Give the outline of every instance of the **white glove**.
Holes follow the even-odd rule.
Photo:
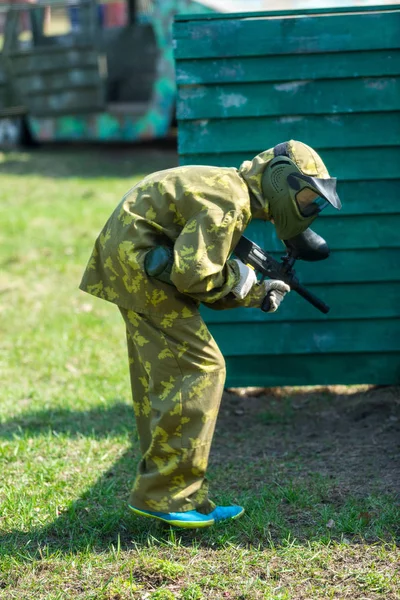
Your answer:
[[[271,313],[276,311],[287,293],[290,292],[290,288],[287,284],[282,281],[278,280],[264,280],[260,285],[264,285],[265,297],[269,294],[270,308],[267,312]]]
[[[246,297],[250,290],[257,281],[257,277],[255,271],[249,267],[239,260],[235,259],[234,260],[238,266],[240,274],[240,280],[236,285],[231,291],[237,298],[242,299]]]

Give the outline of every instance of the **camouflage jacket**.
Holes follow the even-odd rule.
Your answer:
[[[242,165],[241,169],[204,166],[179,167],[154,173],[146,177],[128,192],[111,215],[98,237],[80,285],[82,290],[127,309],[145,313],[167,313],[170,309],[186,311],[189,303],[196,305],[202,302],[218,308],[251,305],[251,297],[238,302],[231,293],[239,278],[237,264],[228,258],[243,232],[252,218],[269,219],[268,206],[261,192],[261,178],[263,170],[274,154],[270,149]],[[155,280],[145,274],[144,259],[149,249],[161,245],[173,246],[174,260],[171,276],[174,286]]]

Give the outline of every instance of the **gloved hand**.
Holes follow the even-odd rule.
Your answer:
[[[287,284],[282,281],[278,280],[265,280],[259,285],[264,287],[265,294],[263,300],[263,302],[267,294],[270,304],[270,309],[266,312],[270,313],[275,312],[284,298],[286,293],[290,292],[290,288]]]
[[[245,297],[239,304],[237,299],[236,302],[235,307],[240,306],[252,308],[261,308],[263,302],[268,294],[271,292],[270,298],[270,310],[267,312],[275,312],[286,294],[290,291],[289,286],[282,281],[278,280],[265,280],[260,283],[256,282]]]
[[[240,276],[239,282],[232,288],[232,292],[236,297],[240,299],[244,299],[257,281],[257,277],[255,271],[251,268],[246,265],[241,261],[233,258],[233,261],[237,266],[239,270]]]

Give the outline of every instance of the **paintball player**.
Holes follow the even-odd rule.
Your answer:
[[[335,191],[336,179],[332,179],[320,157],[313,149],[301,142],[291,140],[280,144],[243,163],[239,169],[207,166],[183,166],[154,173],[146,177],[127,193],[113,212],[97,239],[80,286],[82,290],[117,305],[125,322],[134,410],[142,455],[129,502],[134,513],[178,526],[190,528],[211,526],[216,522],[240,517],[245,510],[239,506],[216,506],[210,499],[205,474],[225,380],[225,360],[198,312],[201,303],[212,308],[259,307],[269,294],[271,312],[275,312],[290,288],[282,281],[266,280],[259,283],[254,270],[230,255],[252,218],[273,222],[279,239],[287,240],[306,230],[327,204],[340,208],[340,201]]]

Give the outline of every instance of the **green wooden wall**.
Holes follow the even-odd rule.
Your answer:
[[[389,6],[366,9],[227,15],[213,15],[200,18],[180,17],[175,24],[175,52],[178,93],[177,107],[180,163],[236,166],[263,150],[288,139],[298,139],[312,146],[320,153],[332,175],[339,178],[338,190],[343,202],[341,214],[331,209],[314,223],[314,229],[326,238],[333,253],[327,261],[315,264],[298,262],[297,272],[301,281],[332,307],[325,317],[292,292],[276,315],[266,315],[254,308],[222,312],[203,310],[206,321],[227,359],[227,386],[263,386],[365,383],[384,384],[400,383],[400,4]],[[265,249],[278,253],[282,247],[272,225],[254,221],[245,233]]]

